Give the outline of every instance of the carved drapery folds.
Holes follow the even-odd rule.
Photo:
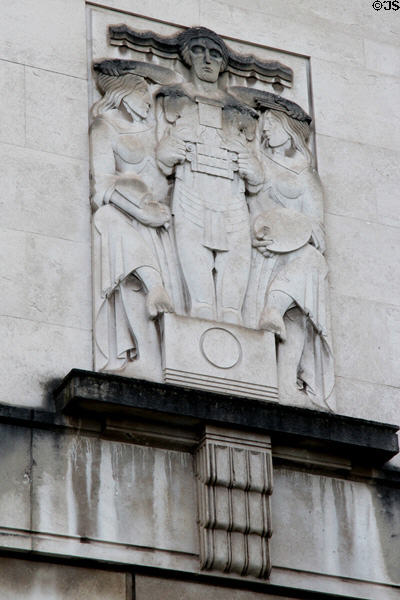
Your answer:
[[[269,438],[211,427],[207,427],[202,441],[196,453],[196,472],[198,492],[200,544],[200,556],[201,568],[251,576],[258,578],[268,578],[270,571],[268,540],[272,533],[269,496],[272,492],[272,464]]]
[[[278,83],[283,90],[291,85],[292,71],[286,66],[233,52],[217,34],[204,28],[190,28],[170,38],[150,32],[137,32],[124,26],[110,26],[109,43],[131,49],[134,58],[104,60],[93,65],[100,97],[92,108],[91,162],[93,221],[95,366],[99,370],[269,400],[276,400],[279,382],[279,402],[324,409],[333,409],[333,368],[326,295],[327,277],[323,220],[323,192],[309,146],[311,118],[299,105],[264,88]]]

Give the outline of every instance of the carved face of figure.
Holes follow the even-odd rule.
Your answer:
[[[134,91],[132,91],[122,99],[122,103],[124,107],[134,120],[137,120],[137,116],[141,119],[145,119],[149,112],[151,104],[150,102],[150,98],[148,94],[139,94]]]
[[[282,146],[290,139],[290,135],[286,132],[282,125],[281,121],[271,112],[267,112],[264,116],[263,125],[263,138],[267,141],[269,146],[273,148]]]
[[[223,64],[223,56],[220,48],[213,40],[205,38],[198,38],[191,41],[189,50],[192,67],[195,74],[200,80],[213,83],[217,81]]]

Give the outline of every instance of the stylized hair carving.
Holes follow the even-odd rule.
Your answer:
[[[99,73],[97,77],[97,83],[100,90],[104,95],[99,101],[95,103],[92,109],[92,114],[93,118],[100,116],[111,109],[119,107],[124,97],[133,91],[145,96],[148,92],[148,88],[143,78],[134,74],[127,74],[120,76],[112,76]]]
[[[285,132],[290,136],[293,147],[304,155],[309,165],[312,161],[312,155],[308,145],[308,141],[310,136],[310,124],[306,121],[297,119],[291,116],[286,112],[276,110],[272,109],[268,109],[280,123]]]
[[[262,60],[252,55],[238,54],[228,47],[220,36],[214,32],[204,27],[191,27],[176,35],[164,36],[151,31],[138,31],[131,29],[125,25],[114,25],[109,27],[109,40],[112,45],[124,46],[142,52],[150,52],[158,56],[166,58],[180,58],[186,65],[190,67],[190,60],[188,56],[188,49],[191,40],[201,37],[211,39],[220,47],[224,60],[224,70],[243,76],[259,76],[268,80],[279,80],[285,85],[290,85],[293,79],[292,69],[276,61]]]

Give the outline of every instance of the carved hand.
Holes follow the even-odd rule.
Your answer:
[[[186,155],[186,146],[183,140],[173,135],[166,134],[160,141],[157,151],[157,157],[159,161],[170,168],[185,161]]]
[[[270,258],[274,256],[275,254],[274,252],[268,249],[268,245],[274,242],[273,241],[272,239],[263,239],[261,240],[253,240],[252,242],[252,246],[256,248],[265,258]]]
[[[238,167],[239,173],[250,185],[255,186],[262,185],[264,178],[262,167],[260,163],[255,156],[249,153],[245,152],[246,153],[239,153],[238,158]]]
[[[168,227],[171,216],[169,208],[165,205],[158,202],[153,201],[149,201],[144,203],[141,207],[137,209],[135,216],[137,220],[146,225],[153,227],[158,227],[165,226],[167,229]]]

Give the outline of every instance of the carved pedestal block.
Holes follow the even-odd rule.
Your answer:
[[[272,533],[269,496],[272,492],[272,464],[270,438],[266,436],[223,429],[207,426],[203,439],[196,452],[196,472],[198,492],[200,541],[200,560],[202,569],[215,570],[260,578],[268,578],[270,571],[270,564],[268,540]]]
[[[258,331],[235,325],[179,316],[166,313],[163,317],[163,338],[162,342],[164,382],[235,395],[277,401],[278,397],[275,348],[274,334],[264,331]]]

